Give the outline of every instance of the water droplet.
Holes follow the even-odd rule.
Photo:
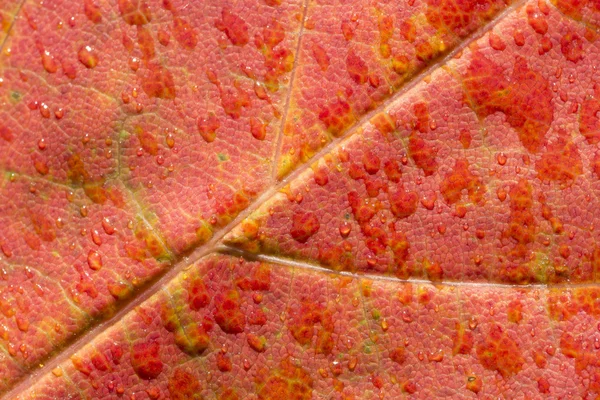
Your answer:
[[[102,260],[101,256],[97,251],[91,250],[88,254],[88,259],[87,257],[88,264],[91,269],[96,271],[101,269],[102,265]]]
[[[44,138],[40,138],[38,142],[38,147],[41,151],[42,150],[46,149],[47,145],[45,140]]]
[[[502,202],[506,199],[507,195],[507,192],[502,188],[498,188],[497,192],[497,196],[500,201]]]
[[[351,225],[347,222],[343,222],[341,226],[339,228],[340,235],[344,238],[348,237],[351,231]]]
[[[412,318],[407,310],[403,310],[402,313],[402,320],[407,323],[411,323],[412,322]]]
[[[357,357],[353,356],[352,356],[349,361],[348,364],[348,368],[350,371],[354,371],[357,365],[358,361]]]
[[[497,156],[497,161],[499,165],[505,165],[507,161],[507,158],[505,154],[503,153],[499,153]]]
[[[59,109],[55,110],[55,118],[60,120],[61,119],[64,117],[64,109],[62,108],[57,108]]]
[[[473,330],[477,327],[478,323],[477,319],[476,318],[472,316],[469,320],[468,324],[470,329]]]
[[[169,148],[173,148],[175,144],[174,134],[173,136],[173,134],[169,132],[166,136],[166,144],[167,144]]]
[[[78,55],[78,59],[86,68],[91,69],[95,67],[98,63],[98,57],[94,50],[91,46],[84,46],[79,49]]]
[[[97,245],[100,246],[102,242],[101,238],[98,231],[99,230],[93,229],[91,232],[92,241]]]
[[[39,111],[40,109],[40,114],[41,114],[43,118],[49,118],[50,116],[50,111],[48,105],[44,103],[41,103],[40,106]]]
[[[131,57],[129,61],[129,66],[131,69],[134,72],[138,70],[140,66],[140,59],[136,57]]]

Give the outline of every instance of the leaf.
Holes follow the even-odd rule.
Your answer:
[[[421,397],[590,397],[600,392],[597,284],[600,258],[596,228],[598,217],[598,72],[594,66],[600,10],[595,1],[485,1],[413,0],[406,2],[264,0],[185,2],[177,0],[94,0],[29,2],[5,1],[0,7],[0,346],[0,392],[11,398],[196,398],[241,399]],[[558,371],[571,379],[558,385],[555,376]]]

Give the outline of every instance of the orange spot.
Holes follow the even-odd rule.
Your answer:
[[[215,27],[226,34],[230,41],[233,45],[242,46],[248,43],[249,40],[248,27],[245,21],[241,18],[231,13],[230,9],[222,9],[222,16],[221,20],[215,22]]]
[[[179,17],[175,17],[173,23],[173,35],[178,43],[184,48],[188,50],[193,50],[196,46],[198,42],[197,34],[194,28],[185,20]]]
[[[600,143],[600,101],[598,100],[600,97],[600,84],[594,84],[594,96],[590,96],[583,101],[581,106],[579,122],[579,129],[581,133],[585,138],[588,144],[595,145]]]
[[[202,388],[197,378],[180,367],[176,369],[168,381],[168,389],[171,399],[176,400],[201,400],[202,396],[200,394]]]
[[[84,13],[88,19],[92,22],[96,24],[100,23],[102,20],[102,18],[99,7],[95,4],[93,0],[84,0]]]
[[[499,324],[493,324],[485,338],[476,348],[477,355],[480,362],[486,369],[498,371],[505,379],[520,372],[525,361],[517,344],[504,330]]]
[[[164,99],[174,99],[176,96],[175,84],[171,72],[164,67],[157,64],[148,64],[148,71],[143,80],[142,85],[143,90],[150,97],[154,97]]]
[[[136,127],[135,129],[140,145],[144,151],[151,155],[156,155],[158,152],[158,143],[155,137],[149,132],[144,130],[140,127]]]
[[[401,279],[408,279],[414,272],[407,264],[410,246],[405,234],[401,232],[393,232],[387,243],[393,255],[394,267],[394,272],[397,277]],[[408,289],[412,290],[410,286],[407,286]]]
[[[416,27],[415,23],[411,20],[404,20],[400,25],[400,33],[404,38],[406,40],[410,43],[412,43],[415,41],[417,32],[416,31]]]
[[[547,33],[548,29],[548,23],[544,15],[540,12],[538,12],[533,4],[529,4],[526,9],[528,17],[528,21],[529,25],[533,28],[536,33],[543,35]]]
[[[396,363],[400,365],[402,365],[406,360],[406,352],[404,347],[399,346],[394,349],[394,350],[390,351],[390,359]]]
[[[462,191],[467,190],[469,199],[474,203],[481,205],[485,203],[484,196],[486,189],[482,179],[471,173],[469,169],[469,164],[466,159],[456,160],[454,168],[445,176],[440,185],[440,190],[445,200],[448,204],[456,204],[462,197]]]
[[[515,249],[511,251],[511,255],[521,257],[525,256],[527,252],[526,246],[534,241],[535,234],[537,225],[532,212],[533,203],[532,188],[529,182],[522,178],[517,184],[512,186],[509,193],[510,199],[510,216],[508,229],[503,232],[503,237],[508,237],[513,239],[516,243]]]
[[[216,359],[217,363],[217,368],[222,372],[228,372],[232,370],[232,363],[230,358],[225,354],[221,352],[219,352]]]
[[[142,53],[142,57],[146,62],[155,56],[155,51],[154,40],[150,31],[150,30],[142,26],[138,26],[137,33],[137,38],[138,44]],[[135,66],[131,69],[137,70],[138,66]]]
[[[380,54],[384,59],[389,58],[391,54],[391,50],[389,42],[393,35],[394,27],[394,21],[392,16],[387,15],[379,17],[378,24],[379,31],[380,37]]]
[[[293,238],[300,243],[304,243],[318,231],[320,227],[320,224],[316,216],[311,212],[307,213],[297,213],[293,216],[292,221],[292,228],[290,232]]]
[[[254,335],[256,334],[249,333],[247,336],[247,341],[250,347],[255,351],[259,353],[266,351],[266,340],[264,336],[258,337],[260,336]]]
[[[371,175],[375,174],[379,171],[380,167],[380,159],[376,154],[369,150],[364,152],[362,160],[365,171]]]
[[[0,138],[8,142],[11,142],[14,138],[14,136],[11,130],[7,127],[3,125],[0,125]]]
[[[153,379],[159,376],[163,369],[163,364],[159,357],[160,345],[154,338],[148,338],[147,340],[133,344],[131,351],[131,364],[135,372],[141,379],[148,380]]]
[[[241,115],[242,109],[248,107],[250,104],[250,98],[248,94],[238,86],[240,84],[234,83],[236,91],[230,90],[224,90],[220,87],[219,87],[221,99],[221,103],[224,110],[227,115],[234,119],[239,119]]]
[[[389,160],[384,163],[384,172],[389,180],[392,182],[397,183],[399,182],[402,176],[402,172],[401,171],[400,166],[397,161],[393,160]]]
[[[462,145],[464,149],[468,149],[470,146],[472,141],[472,137],[470,132],[468,130],[464,129],[459,133],[459,140]]]
[[[353,191],[353,192],[348,193],[348,200],[350,204],[353,214],[356,220],[360,224],[370,221],[377,211],[377,207],[375,202],[361,199],[357,192]]]
[[[554,142],[548,145],[546,151],[536,163],[535,168],[538,174],[539,179],[546,181],[554,181],[559,182],[563,187],[573,183],[577,176],[581,175],[583,171],[582,161],[577,148],[571,141],[566,132],[559,133],[559,138]]]
[[[523,145],[529,152],[537,152],[543,143],[547,132],[553,120],[552,93],[547,80],[540,74],[530,69],[524,59],[518,56],[515,61],[512,78],[509,82],[505,77],[503,69],[486,58],[480,52],[475,52],[464,78],[466,90],[471,106],[480,117],[485,117],[499,111],[506,115],[508,123],[516,130]]]
[[[205,141],[209,143],[213,142],[216,138],[216,130],[220,128],[220,123],[218,119],[215,114],[211,113],[208,117],[204,118],[198,118],[197,123],[198,129],[200,134]]]
[[[432,175],[437,171],[438,165],[436,160],[437,150],[417,135],[416,131],[413,131],[410,136],[408,146],[409,154],[417,166],[423,170],[426,177]]]
[[[215,321],[225,333],[234,334],[243,332],[245,326],[246,320],[244,315],[241,311],[240,300],[240,294],[235,290],[228,290],[216,295],[214,299],[215,307],[213,314]]]
[[[416,210],[418,203],[418,197],[415,191],[406,191],[403,187],[399,187],[396,191],[391,191],[388,195],[388,199],[390,203],[391,211],[396,217],[401,219],[406,218],[413,214]]]
[[[323,72],[327,70],[330,64],[330,59],[326,51],[323,47],[318,44],[313,42],[311,48],[312,54],[317,63]]]
[[[319,118],[323,123],[329,133],[336,137],[341,135],[347,128],[355,122],[355,117],[349,104],[343,100],[339,99],[323,108],[319,114]]]
[[[341,24],[341,28],[343,35],[346,40],[346,41],[350,41],[353,38],[354,34],[354,30],[356,26],[356,22],[354,22],[347,20],[343,20]]]
[[[329,181],[328,173],[326,167],[315,167],[313,173],[313,177],[316,183],[320,186],[325,186]]]
[[[522,315],[523,307],[522,303],[518,300],[514,300],[510,302],[508,306],[507,317],[510,322],[516,323],[518,324],[522,319]]]
[[[122,17],[127,24],[140,26],[146,24],[151,21],[151,15],[150,10],[148,6],[144,0],[118,0],[118,5],[119,11]]]
[[[424,262],[424,270],[429,280],[433,282],[438,282],[442,280],[443,278],[444,272],[443,274],[443,269],[439,263],[431,262],[427,259],[425,259]]]
[[[316,331],[317,332],[316,345],[315,345],[317,354],[330,354],[334,347],[333,336],[332,338],[334,327],[331,312],[321,305],[307,299],[302,299],[299,307],[295,307],[289,310],[288,329],[298,343],[304,346],[311,344]],[[315,324],[321,324],[321,329],[315,328]]]
[[[46,242],[53,242],[56,238],[56,231],[54,223],[45,215],[34,212],[28,211],[29,216],[31,220],[33,227],[36,233],[40,239]]]
[[[463,324],[457,322],[455,325],[455,331],[453,337],[453,355],[462,354],[469,354],[473,348],[474,340],[472,332],[466,330]]]
[[[196,311],[208,305],[210,301],[210,298],[206,287],[203,281],[200,277],[196,277],[190,281],[188,289],[188,302],[191,309]]]
[[[367,65],[362,58],[358,56],[355,52],[351,50],[348,54],[346,60],[346,64],[347,70],[351,78],[358,84],[362,84],[367,82],[369,70]]]
[[[249,290],[258,291],[265,291],[269,290],[271,282],[270,277],[271,270],[269,265],[260,263],[256,268],[253,268],[252,273],[240,278],[236,279],[236,284],[240,289],[245,291]]]
[[[583,58],[583,41],[577,34],[572,32],[568,32],[562,37],[560,41],[562,54],[571,62],[576,63]]]
[[[259,400],[277,400],[281,399],[310,400],[312,397],[312,391],[313,383],[312,379],[307,371],[301,367],[293,365],[290,360],[287,358],[281,362],[279,367],[270,373],[266,369],[261,371],[263,376],[257,376],[257,394]]]

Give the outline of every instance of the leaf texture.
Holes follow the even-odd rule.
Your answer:
[[[600,8],[594,1],[464,1],[262,0],[185,2],[176,0],[1,1],[0,6],[0,198],[0,392],[11,398],[167,398],[246,399],[502,397],[590,398],[600,394],[597,282],[600,265],[597,226],[600,132],[598,71]]]

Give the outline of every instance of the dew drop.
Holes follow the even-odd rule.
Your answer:
[[[99,230],[93,229],[91,232],[92,241],[97,245],[100,246],[102,243],[102,241],[98,231]]]
[[[140,59],[136,57],[131,57],[129,61],[129,66],[131,69],[134,72],[138,70],[140,66]]]
[[[98,57],[97,55],[91,46],[84,46],[79,49],[78,55],[78,59],[86,68],[91,69],[95,67],[98,63]]]
[[[341,226],[339,228],[340,235],[344,238],[348,237],[351,231],[351,225],[347,222],[343,222]]]
[[[356,356],[352,356],[354,357],[351,357],[348,363],[348,368],[350,371],[354,371],[357,365],[358,361],[357,357]]]
[[[468,324],[470,329],[473,330],[477,327],[478,323],[477,319],[475,317],[471,317],[469,320]]]
[[[507,158],[505,154],[503,153],[499,153],[497,156],[497,161],[499,165],[505,165],[507,161]]]
[[[507,196],[507,192],[502,188],[498,188],[497,192],[497,196],[498,198],[501,202],[505,201],[505,200]]]
[[[102,221],[102,226],[104,230],[107,235],[111,235],[114,234],[115,230],[109,219],[110,218],[105,217]]]
[[[412,318],[407,310],[403,310],[402,313],[402,320],[407,323],[411,323],[412,322]]]
[[[175,142],[174,135],[171,133],[167,133],[166,138],[166,144],[167,144],[169,148],[173,148],[175,144]]]
[[[91,250],[88,254],[88,259],[87,257],[88,264],[91,269],[96,271],[101,269],[102,267],[102,260],[101,256],[97,251]]]
[[[41,103],[39,109],[41,114],[43,118],[49,118],[50,116],[50,110],[47,104],[43,103]]]

